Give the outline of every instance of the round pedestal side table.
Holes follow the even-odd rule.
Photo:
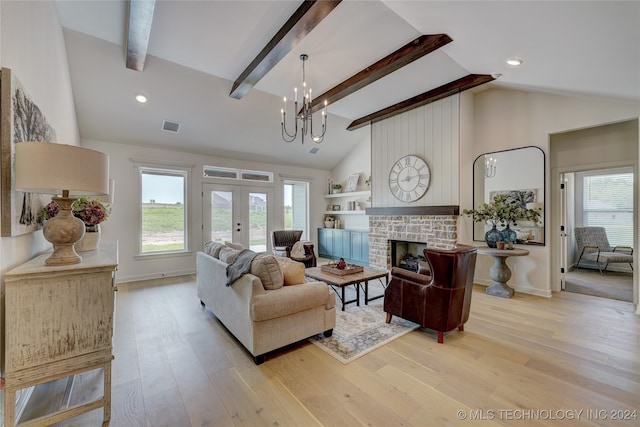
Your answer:
[[[525,256],[529,254],[529,250],[519,249],[498,249],[481,247],[477,249],[478,253],[492,256],[494,258],[494,262],[489,271],[489,275],[493,282],[486,290],[486,293],[490,295],[506,298],[512,297],[515,290],[506,284],[511,277],[511,271],[506,263],[506,259],[511,256]]]

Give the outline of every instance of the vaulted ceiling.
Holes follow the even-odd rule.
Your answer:
[[[465,78],[482,85],[477,88],[493,86],[640,102],[640,2],[607,1],[354,1],[344,0],[296,35],[284,31],[303,1],[156,1],[149,27],[129,25],[129,1],[55,1],[65,37],[80,133],[83,138],[174,149],[233,158],[330,169],[370,134],[368,123],[377,113],[405,107],[409,104],[428,102],[429,94],[442,96],[465,88],[462,82]],[[314,155],[309,152],[316,144],[308,140],[283,143],[280,134],[280,112],[283,96],[293,98],[293,87],[302,85],[302,54],[307,53],[306,78],[316,95],[331,91],[327,134]],[[392,64],[408,45],[424,36],[445,35],[452,40],[437,46],[431,53],[402,61],[396,70]],[[249,84],[236,89],[233,82],[243,80],[243,72],[260,62],[260,54],[272,42],[267,66],[255,67],[259,76],[244,73]],[[127,68],[127,42],[132,28],[138,28],[135,36],[147,50],[129,58],[131,68]],[[161,130],[163,119],[181,123],[179,134]],[[519,68],[510,67],[504,60],[517,56],[525,61]],[[133,100],[136,94],[145,94],[149,101],[142,105]],[[391,73],[380,77],[372,72],[377,67]],[[364,81],[357,77],[360,72],[369,73]],[[485,76],[481,83],[468,75]],[[280,44],[273,37],[285,32]],[[488,84],[492,75],[502,76]],[[344,90],[355,83],[354,90]]]

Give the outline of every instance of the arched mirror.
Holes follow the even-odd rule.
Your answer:
[[[482,203],[490,203],[495,195],[505,194],[519,201],[529,209],[541,209],[542,214],[538,222],[519,221],[517,226],[511,226],[517,233],[517,244],[544,245],[545,209],[545,158],[544,153],[539,147],[524,147],[520,148],[482,154],[474,161],[473,198],[474,209],[478,208]],[[485,224],[473,222],[473,235],[475,241],[484,241],[486,232],[489,228]]]

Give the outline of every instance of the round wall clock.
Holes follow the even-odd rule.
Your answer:
[[[408,155],[399,159],[392,167],[389,174],[389,187],[392,194],[399,200],[406,202],[412,202],[421,198],[427,191],[430,181],[430,171],[428,166],[424,160],[417,156],[413,155]]]

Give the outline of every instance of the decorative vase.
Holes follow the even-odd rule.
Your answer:
[[[325,221],[324,224],[325,224],[325,228],[334,228],[335,222],[333,221]]]
[[[491,230],[487,231],[485,235],[485,240],[487,244],[490,248],[495,248],[497,247],[496,242],[501,241],[505,240],[504,239],[502,232],[498,230],[497,229],[496,225],[494,223]]]
[[[83,237],[75,244],[75,248],[76,252],[84,252],[88,251],[97,250],[100,242],[101,235],[100,224],[93,226],[85,226],[85,233]]]
[[[511,244],[515,243],[517,238],[517,234],[514,230],[510,229],[510,227],[508,223],[504,230],[502,230],[503,240],[509,244],[510,242]]]

